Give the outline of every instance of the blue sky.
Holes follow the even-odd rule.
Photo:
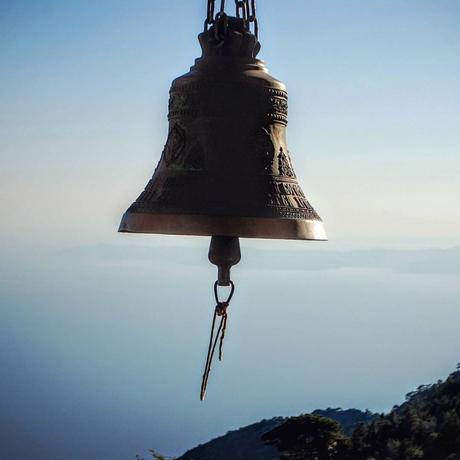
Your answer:
[[[205,0],[98,1],[2,0],[0,6],[0,208],[4,217],[0,232],[0,274],[1,364],[7,372],[0,398],[4,416],[0,425],[10,427],[9,448],[16,451],[33,445],[38,458],[78,459],[129,458],[151,446],[173,455],[234,427],[266,417],[297,413],[331,405],[386,410],[417,385],[445,376],[460,360],[458,323],[460,220],[458,201],[460,193],[460,4],[455,0],[259,1],[262,53],[272,74],[287,84],[290,95],[289,143],[297,173],[310,200],[324,219],[331,242],[315,244],[271,241],[243,241],[243,264],[234,271],[238,287],[224,365],[215,368],[207,404],[196,402],[212,300],[209,288],[216,274],[206,261],[207,239],[196,238],[118,235],[116,231],[122,213],[138,194],[153,172],[166,139],[168,91],[172,79],[186,72],[200,52],[196,36],[202,30]]]

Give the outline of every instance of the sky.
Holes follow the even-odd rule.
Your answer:
[[[325,243],[242,240],[243,262],[233,270],[237,291],[232,306],[224,363],[214,367],[206,404],[197,399],[213,304],[211,288],[216,273],[206,260],[207,238],[123,235],[116,232],[121,215],[148,182],[166,140],[168,92],[172,79],[186,72],[201,52],[196,37],[202,28],[206,7],[205,0],[74,1],[38,0],[0,0],[0,209],[4,218],[0,230],[0,419],[0,454],[12,460],[34,453],[36,459],[89,460],[133,458],[151,447],[174,456],[225,431],[266,418],[334,406],[387,411],[418,385],[445,377],[460,360],[460,252],[460,155],[460,3],[455,0],[333,0],[324,2],[259,0],[261,54],[273,75],[287,84],[290,97],[288,140],[296,172],[308,197],[323,218],[330,241]]]

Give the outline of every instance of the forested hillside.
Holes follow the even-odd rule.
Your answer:
[[[406,402],[400,406],[395,406],[389,414],[382,415],[369,423],[359,424],[349,437],[339,424],[318,414],[309,414],[290,418],[270,432],[263,435],[263,440],[268,444],[278,448],[281,459],[302,460],[407,460],[415,459],[434,460],[460,460],[460,366],[444,381],[439,381],[435,384],[422,386],[407,395]]]
[[[289,419],[279,417],[268,420],[264,420],[258,423],[232,431],[223,436],[191,450],[177,460],[278,460],[280,456],[276,448],[265,444],[260,438],[265,434],[284,423]],[[358,424],[371,421],[378,416],[367,411],[363,412],[355,409],[345,410],[328,408],[328,409],[315,411],[314,414],[327,416],[335,420],[341,424],[345,432],[351,433]]]

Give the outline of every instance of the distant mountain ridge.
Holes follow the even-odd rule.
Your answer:
[[[399,249],[385,248],[346,250],[325,250],[299,249],[295,251],[291,250],[267,249],[263,250],[252,247],[245,248],[245,269],[254,270],[276,270],[281,264],[286,270],[301,271],[334,270],[341,269],[369,269],[386,270],[399,273],[426,274],[460,274],[460,247],[455,247],[445,248],[417,249]],[[150,265],[154,263],[189,266],[201,266],[206,260],[206,251],[199,247],[193,247],[165,246],[157,247],[125,245],[97,245],[70,248],[59,251],[56,255],[87,260],[98,260],[107,264],[117,262],[125,264],[146,262]]]

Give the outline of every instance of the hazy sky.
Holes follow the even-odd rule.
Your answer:
[[[330,243],[242,242],[245,260],[234,272],[238,287],[232,312],[225,362],[214,368],[208,402],[201,404],[197,399],[212,306],[210,287],[216,274],[206,261],[207,240],[198,238],[118,235],[116,231],[122,213],[141,191],[155,168],[166,138],[168,93],[172,79],[186,72],[200,52],[196,36],[202,30],[206,0],[97,0],[0,0],[0,208],[3,217],[0,232],[0,363],[2,370],[0,405],[1,448],[12,458],[25,458],[21,450],[33,451],[38,459],[79,460],[128,459],[152,446],[174,455],[225,431],[264,417],[297,413],[330,405],[387,410],[417,385],[445,376],[460,359],[459,265],[460,227],[460,3],[456,0],[259,1],[262,53],[272,74],[287,84],[290,95],[289,144],[297,173],[310,200],[325,220]],[[402,250],[383,254],[373,249],[381,247]],[[423,252],[422,248],[452,248],[445,251]]]

